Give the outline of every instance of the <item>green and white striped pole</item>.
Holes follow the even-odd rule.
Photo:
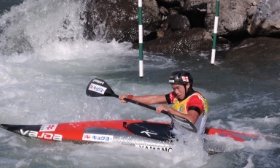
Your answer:
[[[213,43],[212,47],[211,60],[211,64],[214,64],[215,60],[216,50],[217,37],[218,25],[219,16],[220,4],[220,0],[216,0],[216,7],[215,18],[214,22],[213,37]]]
[[[139,37],[139,77],[143,77],[144,76],[144,72],[143,57],[143,33],[142,16],[142,0],[138,0],[138,21]]]

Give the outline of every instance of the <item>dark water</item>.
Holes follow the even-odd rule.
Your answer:
[[[218,53],[217,66],[209,65],[209,53],[199,53],[183,58],[176,58],[164,55],[145,54],[145,75],[143,79],[138,78],[137,50],[133,50],[130,43],[91,41],[83,39],[82,34],[83,30],[79,18],[79,14],[84,8],[83,3],[74,0],[60,1],[26,0],[23,5],[15,6],[0,16],[0,22],[0,123],[23,124],[37,124],[106,119],[126,119],[169,120],[164,116],[157,114],[152,111],[130,104],[122,104],[113,98],[93,98],[85,96],[85,88],[92,77],[99,77],[107,81],[117,94],[126,93],[132,93],[137,95],[166,93],[170,91],[170,87],[167,81],[171,70],[184,69],[189,71],[193,74],[195,88],[207,97],[210,107],[208,126],[273,136],[280,138],[280,91],[279,62],[275,61],[261,64],[250,63],[243,61],[237,63],[225,60],[222,53]],[[273,142],[263,139],[253,142],[239,143],[226,138],[216,137],[212,138],[213,143],[219,144],[218,148],[225,152],[210,157],[203,149],[201,144],[179,145],[174,154],[168,154],[117,146],[108,147],[100,145],[80,145],[69,143],[61,143],[51,144],[24,138],[0,129],[0,165],[4,167],[175,167],[279,167],[280,163],[279,159],[280,150],[279,141]],[[9,8],[9,1],[1,1],[1,7]],[[58,37],[72,37],[70,41],[60,41]],[[70,21],[67,29],[63,28],[65,19]],[[278,51],[271,50],[270,55],[279,55]],[[260,53],[257,47],[253,52]],[[21,1],[13,1],[17,4]]]
[[[10,9],[13,5],[17,5],[23,2],[23,0],[0,0],[0,5],[1,3],[0,10],[0,14],[3,14],[1,13],[6,12],[10,10]]]

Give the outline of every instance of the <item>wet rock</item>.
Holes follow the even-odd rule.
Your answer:
[[[247,11],[254,7],[258,2],[260,0],[222,0],[224,1],[220,1],[220,13],[218,30],[218,34],[221,35],[226,35],[235,34],[241,32],[246,32]],[[212,2],[209,13],[206,17],[207,28],[211,30],[213,27],[214,23],[213,16],[215,8],[215,3]]]
[[[137,1],[125,0],[104,0],[100,1],[96,0],[90,0],[87,5],[86,18],[87,21],[85,25],[85,37],[92,39],[105,39],[109,40],[115,39],[120,42],[125,41],[130,41],[132,42],[137,41],[138,37],[137,7],[138,7]],[[149,32],[154,31],[155,27],[157,27],[157,23],[159,19],[159,10],[157,4],[155,0],[143,0],[143,24],[145,24],[145,31],[149,33]]]
[[[194,50],[211,50],[211,46],[212,40],[211,36],[213,29],[215,13],[215,5],[216,0],[143,0],[143,17],[144,39],[144,50],[154,52],[160,52],[166,54],[180,54]],[[221,0],[220,13],[218,32],[218,36],[226,38],[227,46],[232,42],[249,37],[249,34],[256,36],[261,35],[280,36],[280,25],[279,21],[280,9],[280,0]],[[104,0],[100,1],[94,0],[89,0],[86,13],[85,36],[89,39],[105,39],[108,41],[115,39],[120,42],[124,41],[128,41],[133,43],[135,47],[138,46],[138,40],[137,1],[125,0]]]
[[[254,8],[249,14],[252,16],[249,18],[248,31],[249,33],[253,35],[275,35],[280,37],[280,19],[279,21],[280,15],[280,1],[278,0],[265,0],[267,1],[262,1],[259,3],[257,8]]]
[[[209,50],[211,47],[212,42],[211,38],[211,34],[204,29],[198,28],[194,29],[192,29],[188,31],[182,32],[165,32],[165,34],[167,34],[160,38],[151,41],[147,41],[144,45],[145,50],[157,53],[163,53],[173,55],[185,55],[190,52],[198,50]]]
[[[168,25],[171,30],[176,31],[180,30],[181,31],[185,31],[190,29],[190,23],[187,17],[183,15],[180,15],[177,14],[173,15],[169,15],[167,18]]]

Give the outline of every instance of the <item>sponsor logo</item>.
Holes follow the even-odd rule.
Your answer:
[[[104,83],[104,82],[97,79],[92,80],[93,83],[95,83],[103,85]]]
[[[92,134],[84,133],[82,139],[83,141],[87,141],[100,142],[112,142],[113,140],[113,136],[111,135],[95,134]]]
[[[149,130],[145,130],[147,131],[142,131],[139,133],[144,134],[145,134],[149,137],[151,137],[151,135],[158,135],[158,134],[154,132],[150,132]]]
[[[182,80],[185,82],[189,82],[189,80],[188,76],[182,76]]]
[[[58,134],[49,133],[43,132],[39,132],[30,130],[26,130],[20,129],[20,134],[24,136],[28,136],[32,138],[36,138],[50,140],[58,141],[62,141],[63,137],[62,135]]]
[[[175,81],[173,80],[169,80],[169,83],[175,83]]]
[[[185,104],[180,106],[178,111],[181,112],[183,112]]]
[[[45,124],[41,126],[40,131],[43,132],[47,132],[45,131],[49,132],[52,132],[56,130],[57,126],[57,124]]]
[[[93,83],[91,83],[89,87],[89,90],[102,94],[104,94],[107,88]]]
[[[151,150],[158,150],[168,152],[172,152],[172,147],[166,146],[162,146],[148,145],[142,145],[136,144],[135,146],[138,148],[146,149]]]

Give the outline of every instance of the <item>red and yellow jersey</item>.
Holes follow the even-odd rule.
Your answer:
[[[175,93],[173,92],[172,92],[168,94],[170,102],[167,102],[173,104],[172,107],[174,109],[180,112],[187,114],[189,110],[194,110],[198,112],[200,113],[198,114],[204,114],[208,112],[208,105],[206,100],[199,92],[195,92],[189,96],[185,99],[181,101],[179,101],[176,97]]]

